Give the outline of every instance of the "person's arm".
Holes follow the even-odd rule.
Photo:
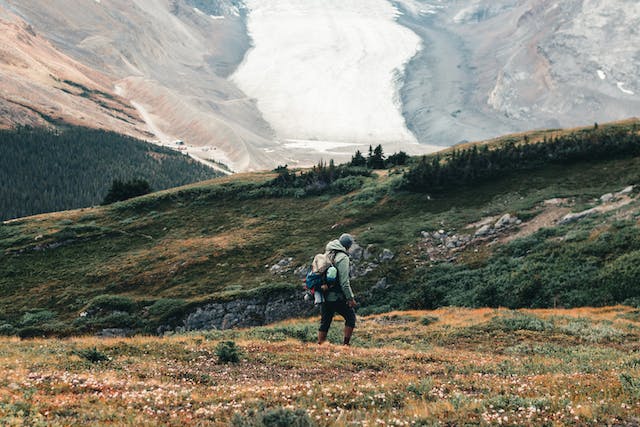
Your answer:
[[[340,281],[340,285],[345,296],[348,302],[354,300],[354,295],[352,289],[350,285],[349,268],[349,259],[346,255],[336,262],[336,266],[339,276]]]

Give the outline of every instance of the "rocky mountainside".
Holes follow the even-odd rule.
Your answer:
[[[109,76],[83,64],[63,53],[35,31],[33,27],[0,6],[0,103],[0,127],[5,128],[17,125],[50,126],[59,122],[63,122],[106,129],[114,129],[126,134],[147,138],[151,136],[138,112],[127,101],[115,94],[112,80]]]
[[[405,15],[399,20],[421,35],[424,41],[424,49],[408,64],[406,83],[402,90],[404,111],[408,124],[419,140],[448,145],[463,140],[477,140],[503,132],[510,132],[537,127],[568,127],[638,115],[640,111],[640,49],[640,36],[635,30],[640,24],[640,4],[622,0],[497,0],[477,0],[427,1],[404,0],[396,2]]]
[[[416,154],[436,148],[533,128],[577,126],[637,116],[640,110],[640,36],[635,30],[640,23],[640,4],[624,0],[386,0],[343,2],[329,1],[153,0],[0,0],[2,55],[0,90],[3,125],[52,123],[58,120],[107,128],[167,144],[183,139],[191,155],[223,162],[238,171],[273,167],[279,164],[310,164],[320,157],[349,158],[356,144],[385,143],[386,153],[400,149]]]

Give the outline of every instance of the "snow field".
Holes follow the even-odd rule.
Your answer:
[[[415,143],[415,138],[407,129],[401,112],[398,97],[399,79],[404,65],[420,49],[421,41],[417,35],[396,23],[397,9],[385,0],[248,0],[249,15],[248,26],[254,45],[237,71],[231,78],[248,96],[256,99],[258,108],[277,133],[278,139],[295,143],[304,140],[356,143],[395,141]]]

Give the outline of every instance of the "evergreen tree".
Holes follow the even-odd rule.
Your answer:
[[[351,160],[350,165],[356,167],[364,167],[367,165],[367,161],[360,151],[361,150],[357,150]]]
[[[117,179],[113,181],[113,183],[102,204],[105,205],[125,200],[143,195],[152,192],[151,186],[149,184],[146,180],[138,179],[125,182]]]
[[[374,169],[385,169],[385,164],[383,150],[381,145],[377,145],[372,152],[370,145],[370,155],[367,161],[367,167]]]

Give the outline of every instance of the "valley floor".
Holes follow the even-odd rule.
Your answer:
[[[397,312],[362,318],[351,348],[330,344],[320,347],[314,344],[316,319],[293,321],[245,330],[213,331],[171,336],[104,339],[90,337],[61,340],[34,340],[0,339],[0,425],[331,425],[432,425],[436,424],[569,425],[637,424],[640,420],[640,311],[625,307],[560,310],[524,310],[447,308],[429,312]],[[224,341],[234,341],[242,352],[239,363],[223,364],[216,355],[216,348]],[[340,340],[340,322],[334,324],[329,339],[335,343]]]

